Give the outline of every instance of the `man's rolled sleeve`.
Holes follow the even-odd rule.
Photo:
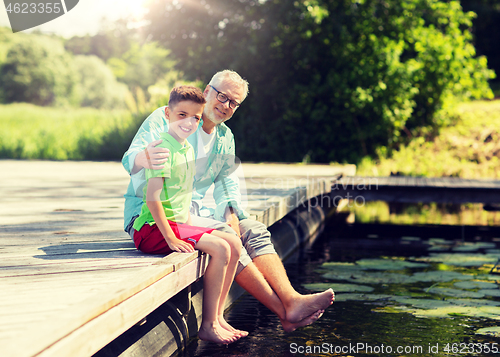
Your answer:
[[[166,121],[164,113],[166,107],[160,107],[148,116],[141,126],[133,139],[129,148],[122,157],[122,164],[126,171],[130,174],[134,166],[136,157],[138,153],[146,148],[149,143],[159,139],[162,132],[168,131],[168,122]],[[144,172],[141,173],[143,180],[144,178]],[[143,171],[142,168],[139,172]]]

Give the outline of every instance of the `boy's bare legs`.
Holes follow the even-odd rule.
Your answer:
[[[277,254],[264,254],[253,259],[254,264],[275,292],[282,303],[285,311],[286,321],[292,323],[299,323],[303,320],[309,318],[319,310],[323,311],[333,303],[334,299],[334,293],[332,289],[328,289],[320,293],[304,295],[300,294],[294,289],[290,283],[281,260]]]
[[[227,330],[221,326],[218,320],[218,312],[221,295],[225,281],[227,269],[231,258],[231,246],[224,240],[211,234],[203,234],[195,248],[202,251],[212,256],[206,269],[204,277],[203,307],[202,316],[202,322],[198,334],[199,338],[203,340],[226,344],[236,341],[239,336]]]
[[[271,287],[262,274],[253,263],[250,263],[237,275],[235,279],[238,284],[278,316],[285,332],[291,332],[298,328],[310,325],[320,318],[324,310],[320,309],[307,316],[299,321],[294,323],[287,321],[285,308],[281,300]]]
[[[249,332],[236,329],[227,322],[224,318],[224,311],[226,299],[234,279],[242,247],[240,239],[233,234],[219,231],[213,231],[211,234],[216,236],[226,241],[231,248],[231,257],[227,268],[225,277],[219,302],[218,313],[218,320],[220,325],[227,330],[241,337],[247,336]]]

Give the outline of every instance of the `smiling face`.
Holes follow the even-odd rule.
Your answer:
[[[174,137],[182,145],[187,137],[195,132],[198,126],[203,113],[204,104],[197,103],[189,100],[185,100],[177,103],[174,106],[165,108],[165,113],[166,117],[169,121],[169,129],[168,133]]]
[[[230,100],[240,103],[244,100],[245,96],[244,88],[240,85],[227,80],[225,80],[214,86],[216,90],[215,91],[209,84],[205,89],[204,94],[207,103],[203,114],[204,118],[208,120],[213,124],[207,123],[209,126],[221,124],[231,118],[234,113],[235,109],[230,108]],[[221,103],[217,98],[217,90],[225,95],[230,99],[224,103]],[[204,124],[204,128],[207,121],[205,119]]]

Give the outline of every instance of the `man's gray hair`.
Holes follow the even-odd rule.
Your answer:
[[[241,77],[237,72],[230,70],[226,69],[218,72],[213,76],[209,83],[211,85],[217,88],[222,82],[227,81],[243,87],[244,95],[243,101],[247,97],[249,84],[246,80]]]

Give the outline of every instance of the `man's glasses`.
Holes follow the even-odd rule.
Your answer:
[[[229,107],[234,110],[235,109],[241,104],[233,100],[230,100],[227,95],[222,92],[219,91],[211,85],[209,85],[211,88],[217,92],[217,96],[216,97],[219,102],[224,103],[228,101],[229,99]]]

